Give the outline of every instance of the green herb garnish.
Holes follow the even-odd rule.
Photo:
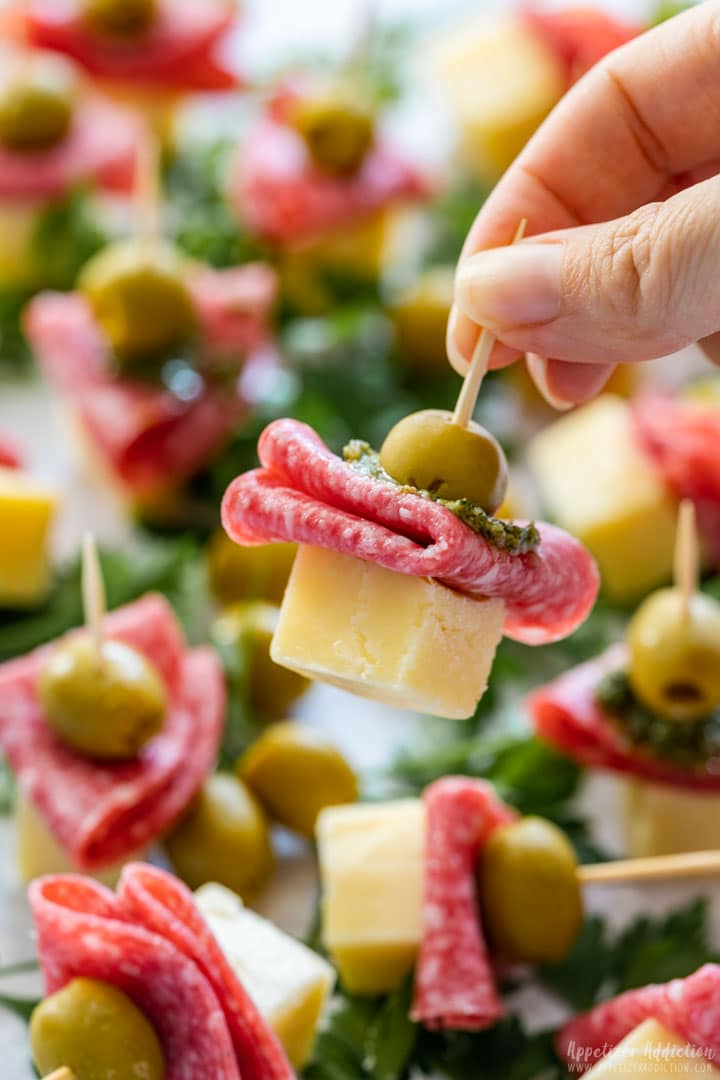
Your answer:
[[[372,478],[395,485],[401,492],[417,495],[443,505],[473,530],[500,549],[519,555],[536,550],[540,542],[540,537],[534,522],[523,527],[492,517],[476,504],[467,499],[446,500],[431,492],[400,484],[387,474],[380,464],[379,456],[368,443],[360,440],[353,440],[343,449],[343,457],[346,462]]]

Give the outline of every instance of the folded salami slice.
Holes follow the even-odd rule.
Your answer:
[[[645,27],[620,20],[608,13],[588,7],[556,11],[551,11],[535,8],[525,8],[521,13],[522,17],[557,57],[564,69],[569,83],[574,83],[592,67],[613,50],[625,44],[644,31]]]
[[[93,870],[118,862],[157,839],[173,825],[187,807],[214,766],[224,722],[225,684],[219,661],[211,649],[186,650],[177,621],[167,601],[159,595],[151,595],[106,616],[105,633],[136,648],[156,666],[167,687],[169,701],[164,729],[131,762],[109,763],[88,759],[62,744],[48,726],[37,695],[37,678],[51,645],[0,666],[0,744],[25,796],[35,806],[49,829],[79,868]]]
[[[348,177],[331,176],[320,172],[313,167],[300,136],[287,126],[266,120],[243,143],[236,158],[230,188],[230,196],[239,217],[254,234],[275,242],[288,243],[313,239],[344,225],[353,223],[398,201],[424,197],[428,192],[428,186],[417,170],[386,145],[379,143],[370,152],[358,172]]]
[[[231,384],[201,380],[182,397],[162,387],[116,376],[111,367],[103,339],[84,299],[77,295],[48,293],[39,295],[26,309],[26,330],[38,362],[51,383],[67,401],[103,462],[131,494],[142,496],[174,486],[191,476],[216,454],[262,393],[268,375],[279,363],[274,347],[266,339],[262,310],[252,318],[237,315],[238,293],[231,293],[231,310],[221,307],[218,296],[208,299],[208,289],[214,283],[227,289],[227,276],[209,277],[203,274],[198,287],[197,307],[212,350],[210,364],[231,353],[238,367],[238,378]],[[251,349],[246,357],[244,345]]]
[[[161,0],[159,16],[151,30],[141,41],[133,40],[130,44],[118,43],[92,32],[83,21],[77,0],[29,0],[26,6],[26,21],[29,38],[34,45],[68,54],[95,76],[112,80],[145,83],[182,91],[218,91],[236,88],[240,81],[218,54],[220,44],[236,18],[234,5],[223,0]]]
[[[680,499],[689,498],[696,503],[700,527],[717,565],[720,565],[720,404],[712,406],[650,392],[639,396],[633,405],[633,415],[637,435],[643,447],[655,463],[669,486]]]
[[[559,1032],[556,1045],[560,1057],[577,1072],[588,1069],[646,1020],[653,1019],[700,1050],[706,1052],[712,1061],[720,1061],[720,965],[707,964],[689,977],[629,991],[572,1020]]]
[[[70,875],[41,878],[30,886],[29,898],[37,930],[39,955],[48,993],[53,993],[77,976],[107,981],[129,996],[154,1025],[164,1048],[167,1080],[292,1080],[293,1073],[280,1046],[226,961],[195,905],[192,895],[179,881],[160,869],[133,863],[124,869],[117,894],[87,879]]]
[[[482,1030],[495,1024],[504,1014],[483,936],[476,890],[476,863],[483,848],[496,828],[516,819],[515,813],[499,801],[491,784],[463,777],[447,777],[429,786],[423,796],[427,811],[425,889],[423,909],[423,935],[417,967],[412,1018],[430,1028],[453,1030]]]
[[[96,185],[112,192],[129,193],[133,187],[137,147],[142,132],[137,118],[128,110],[95,98],[79,105],[70,132],[58,145],[44,151],[22,152],[0,146],[0,198],[24,200],[59,198],[75,186],[83,184]]]
[[[703,768],[692,771],[644,751],[630,743],[596,700],[596,689],[604,675],[625,666],[626,656],[624,646],[616,646],[600,657],[571,669],[546,686],[534,691],[528,699],[528,709],[538,735],[575,760],[588,767],[602,768],[629,774],[646,779],[692,789],[720,790],[720,771]]]
[[[288,540],[328,548],[410,575],[434,578],[469,595],[500,598],[507,605],[506,635],[528,644],[543,644],[567,636],[589,615],[599,588],[598,572],[591,557],[579,543],[560,529],[543,523],[540,527],[541,542],[538,551],[513,555],[479,536],[443,505],[369,476],[333,455],[310,427],[287,418],[270,424],[261,437],[258,449],[263,468],[238,477],[228,488],[222,506],[223,524],[229,536],[239,544],[249,545]]]

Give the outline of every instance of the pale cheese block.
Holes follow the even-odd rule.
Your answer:
[[[672,576],[677,507],[676,500],[665,487],[661,475],[635,440],[631,412],[627,403],[617,396],[605,395],[553,423],[531,441],[527,455],[544,504],[555,521],[583,542],[597,559],[606,593],[619,600],[636,598],[668,582]]]
[[[564,93],[565,77],[561,65],[542,40],[520,18],[510,15],[475,18],[456,27],[431,49],[430,61],[460,128],[463,152],[469,166],[483,178],[497,176],[509,166]]]
[[[635,1029],[610,1053],[600,1059],[596,1065],[584,1074],[587,1080],[628,1080],[642,1076],[651,1076],[658,1080],[671,1080],[677,1076],[692,1080],[702,1077],[706,1080],[720,1080],[720,1069],[715,1067],[702,1050],[690,1044],[653,1019],[649,1019]],[[577,1047],[578,1054],[582,1054],[582,1047]]]
[[[286,591],[271,649],[272,660],[313,679],[329,683],[358,695],[422,713],[460,719],[471,716],[485,690],[504,622],[505,608],[500,600],[477,600],[455,592],[431,580],[404,575],[355,558],[303,544],[299,549]]]
[[[0,607],[17,607],[30,606],[42,600],[49,588],[51,577],[51,565],[48,550],[51,526],[59,501],[58,492],[47,484],[36,480],[20,470],[0,467]]]
[[[22,792],[17,791],[14,814],[16,859],[19,876],[25,884],[38,877],[50,874],[75,873],[87,873],[74,864],[69,855],[50,831],[37,810]],[[111,887],[116,886],[123,868],[127,863],[141,861],[147,852],[142,850],[133,853],[123,860],[91,875],[97,880]],[[68,798],[72,799],[72,792],[68,791]]]
[[[335,982],[335,970],[326,960],[264,918],[245,907],[236,894],[217,884],[206,884],[195,893],[196,902],[225,955],[252,999],[283,1045],[293,1067],[300,1068],[307,1061],[311,1053],[320,1019]]]
[[[635,778],[618,780],[622,788],[625,832],[628,853],[633,857],[640,857],[720,849],[720,791],[713,792],[689,790],[666,784],[652,783]]]
[[[351,993],[375,995],[389,992],[398,986],[413,967],[422,937],[422,904],[424,883],[426,817],[424,804],[417,798],[386,803],[354,805],[328,808],[321,813],[316,829],[323,894],[322,905],[323,941],[340,974],[343,985]]]

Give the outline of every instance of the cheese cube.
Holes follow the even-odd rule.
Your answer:
[[[670,1080],[675,1077],[697,1078],[703,1077],[707,1080],[720,1080],[720,1070],[714,1067],[706,1054],[669,1030],[653,1019],[649,1019],[639,1026],[585,1074],[586,1080],[627,1080],[649,1074],[659,1080]],[[583,1047],[577,1047],[578,1064],[583,1060]]]
[[[83,872],[72,861],[69,855],[50,831],[35,807],[22,792],[18,791],[15,802],[16,858],[20,878],[25,883],[46,874],[75,873]],[[120,862],[91,875],[97,880],[111,887],[115,886],[125,864],[143,859],[145,851],[137,851]]]
[[[57,493],[47,485],[37,481],[19,470],[0,468],[0,607],[18,607],[32,605],[42,600],[50,585],[50,564],[47,550],[50,529],[58,501]]]
[[[720,849],[720,792],[697,791],[634,779],[619,781],[623,790],[624,813],[628,852],[633,858],[687,852]]]
[[[508,167],[561,97],[565,89],[565,78],[561,65],[537,35],[517,17],[483,17],[460,25],[432,49],[431,62],[461,128],[464,154],[470,166],[483,178],[497,176]]]
[[[357,805],[327,808],[320,816],[316,831],[323,892],[323,940],[347,990],[359,994],[383,994],[397,987],[413,967],[421,939],[425,849],[425,809],[421,800],[409,799],[386,803]]]
[[[320,1018],[335,981],[335,973],[331,965],[320,956],[261,916],[246,908],[234,893],[220,885],[208,883],[195,893],[197,905],[210,927],[225,955],[251,997],[282,1043],[293,1066],[300,1068],[310,1056]]]
[[[34,252],[34,239],[42,214],[43,204],[29,200],[4,200],[0,212],[0,289],[15,289],[35,285],[39,269]]]
[[[529,449],[529,462],[544,502],[554,519],[586,545],[598,561],[605,590],[617,600],[638,597],[670,580],[672,575],[677,503],[663,484],[662,478],[635,440],[630,409],[625,400],[605,394],[592,403],[555,422],[532,440]]]
[[[307,676],[340,687],[363,697],[376,699],[399,707],[450,718],[470,717],[485,690],[496,649],[502,635],[505,609],[501,600],[474,600],[430,580],[393,572],[376,565],[320,548],[301,546],[292,570],[271,649],[272,660]]]

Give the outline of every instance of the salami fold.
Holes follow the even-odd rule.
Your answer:
[[[156,666],[168,689],[168,707],[164,729],[131,762],[109,763],[88,759],[62,744],[49,728],[37,697],[37,677],[51,645],[0,666],[0,744],[24,794],[36,808],[50,830],[80,869],[95,870],[117,862],[156,840],[174,824],[196,794],[215,763],[224,720],[225,684],[219,661],[211,649],[186,650],[176,618],[164,598],[152,594],[105,617],[105,633],[141,651]]]
[[[329,548],[410,575],[433,578],[470,595],[503,599],[507,608],[506,635],[528,644],[543,644],[567,636],[587,617],[594,603],[600,583],[592,556],[568,534],[550,525],[540,525],[541,543],[538,551],[517,556],[500,549],[472,531],[446,507],[361,472],[332,454],[313,430],[300,422],[288,419],[273,422],[261,436],[258,449],[263,468],[238,477],[228,488],[222,506],[223,525],[236,543],[249,545],[288,540]]]
[[[626,653],[623,646],[616,646],[600,657],[572,669],[530,695],[528,709],[537,734],[562,752],[585,766],[608,769],[655,781],[692,789],[720,789],[720,772],[707,767],[693,771],[679,767],[671,762],[645,752],[628,741],[619,728],[596,701],[596,690],[604,674],[625,667]]]
[[[503,1011],[483,935],[476,892],[476,862],[485,844],[496,828],[515,820],[515,813],[499,801],[491,785],[485,782],[461,777],[449,777],[436,782],[426,789],[423,797],[427,810],[425,889],[423,907],[423,935],[417,967],[412,1018],[431,1028],[454,1030],[481,1030],[491,1026],[502,1017]]]
[[[705,1051],[712,1062],[720,1061],[720,1028],[717,1023],[720,1012],[720,965],[708,964],[685,979],[678,979],[666,984],[655,984],[627,992],[570,1021],[557,1035],[557,1051],[562,1060],[573,1066],[575,1072],[584,1071],[610,1051],[645,1020],[653,1019],[700,1050]]]
[[[30,886],[29,897],[38,935],[38,951],[48,993],[54,993],[75,977],[95,978],[111,983],[130,997],[154,1025],[164,1048],[167,1080],[291,1080],[293,1073],[279,1044],[225,960],[196,907],[191,893],[176,879],[160,869],[134,863],[124,869],[117,894],[93,882],[70,875],[41,878]]]

